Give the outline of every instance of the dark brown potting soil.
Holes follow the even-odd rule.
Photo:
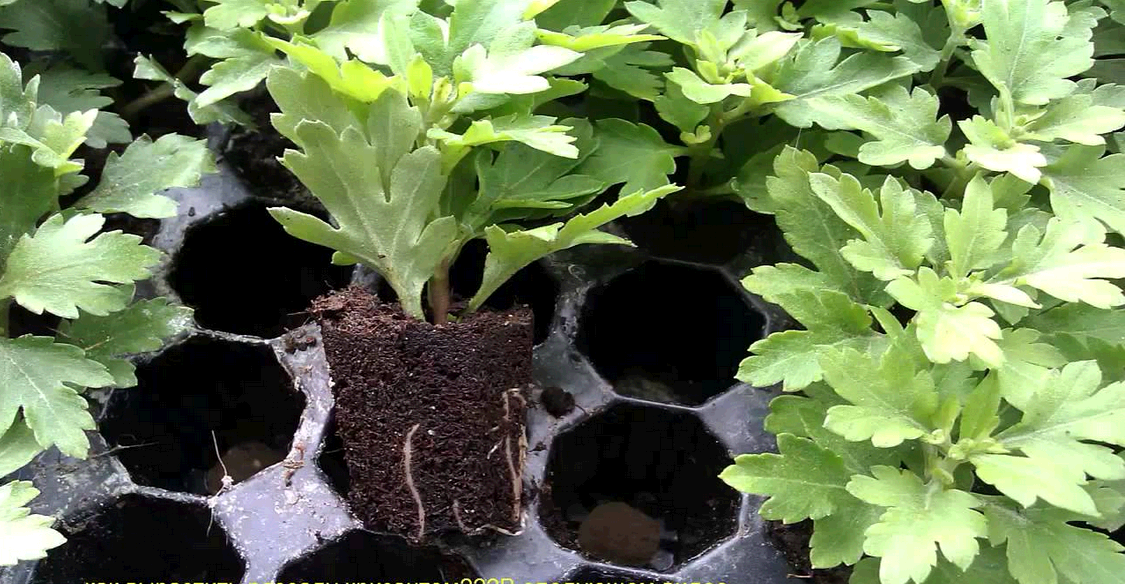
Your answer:
[[[459,322],[436,326],[407,317],[397,304],[385,304],[364,289],[355,287],[328,294],[314,301],[312,311],[320,323],[336,401],[336,420],[350,477],[349,503],[353,512],[372,531],[397,533],[417,542],[444,531],[475,532],[490,528],[514,533],[521,528],[522,470],[526,449],[525,426],[527,388],[531,384],[532,318],[529,308],[476,313]]]
[[[829,569],[812,569],[809,556],[811,539],[813,532],[813,524],[810,520],[787,525],[777,521],[767,522],[767,537],[784,556],[794,571],[792,575],[809,584],[847,584],[853,570],[849,567],[841,566]]]

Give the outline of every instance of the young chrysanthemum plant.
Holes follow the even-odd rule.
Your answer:
[[[939,49],[929,75],[909,78],[866,95],[811,99],[808,119],[825,130],[858,130],[863,133],[809,131],[813,151],[784,147],[750,204],[774,215],[787,240],[805,262],[758,267],[743,281],[747,289],[784,308],[802,328],[773,334],[753,345],[739,378],[760,387],[778,384],[789,394],[774,399],[765,428],[778,435],[778,453],[742,455],[721,477],[742,491],[769,497],[760,509],[764,518],[791,523],[812,519],[811,564],[817,568],[855,564],[851,584],[1098,584],[1125,579],[1125,548],[1107,535],[1125,525],[1125,352],[1125,297],[1115,281],[1124,277],[1125,157],[1121,129],[1125,124],[1125,89],[1117,60],[1094,57],[1121,53],[1125,16],[1120,3],[1058,2],[1043,0],[952,0],[941,3],[881,3],[859,11],[840,10],[812,18],[813,29],[867,47],[897,21],[897,45]],[[970,110],[954,125],[944,111]],[[912,21],[927,33],[904,36]]]
[[[117,231],[102,231],[108,213],[126,213],[143,219],[175,215],[174,201],[157,193],[171,187],[197,185],[201,175],[214,169],[204,142],[172,134],[154,141],[145,136],[129,144],[121,155],[109,154],[97,187],[85,188],[84,162],[70,158],[82,144],[103,149],[108,142],[130,142],[129,128],[118,116],[98,110],[112,102],[94,89],[117,84],[111,77],[62,64],[28,63],[40,74],[28,75],[4,53],[0,53],[0,430],[0,478],[28,464],[37,454],[54,447],[67,456],[85,458],[90,446],[85,432],[96,428],[82,393],[88,388],[129,387],[137,384],[128,355],[159,349],[166,340],[191,326],[191,311],[162,299],[134,300],[134,281],[147,279],[161,259],[161,252],[141,244],[142,237]],[[54,518],[32,515],[25,505],[39,493],[30,482],[15,481],[0,486],[0,566],[38,558],[65,540],[50,528]],[[54,337],[23,334],[15,330],[14,303],[33,314],[62,318]]]
[[[287,152],[282,161],[325,207],[331,222],[297,210],[279,207],[269,210],[291,235],[335,250],[334,263],[363,264],[380,275],[397,297],[397,307],[355,287],[314,302],[333,376],[339,425],[351,476],[351,507],[370,527],[420,540],[444,530],[517,532],[520,528],[524,452],[525,387],[531,383],[531,310],[479,311],[490,296],[519,270],[550,253],[584,244],[629,245],[628,241],[598,228],[622,216],[639,214],[679,187],[668,185],[624,191],[611,203],[580,213],[613,184],[589,172],[592,154],[612,159],[616,152],[598,141],[589,122],[535,114],[557,98],[581,93],[585,84],[543,75],[583,57],[581,51],[661,38],[640,33],[645,25],[597,26],[570,34],[546,35],[532,20],[548,3],[519,0],[464,0],[436,15],[415,8],[380,18],[380,52],[361,54],[376,65],[349,57],[324,35],[284,40],[257,32],[259,41],[288,55],[289,64],[272,69],[266,85],[280,109],[272,124],[298,148]],[[463,305],[454,303],[449,271],[469,241],[485,239],[488,250],[479,287]]]

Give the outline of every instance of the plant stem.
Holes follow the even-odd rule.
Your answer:
[[[450,260],[443,260],[428,283],[427,290],[428,301],[432,312],[434,325],[441,325],[447,323],[451,302],[451,285],[449,276]]]
[[[0,300],[0,338],[6,338],[8,334],[9,320],[9,314],[11,299]]]
[[[172,83],[166,83],[149,91],[123,106],[119,111],[120,115],[127,120],[131,120],[144,110],[173,96],[177,87]],[[195,55],[188,60],[174,76],[178,80],[182,82],[191,79],[204,68],[206,61],[204,55]]]

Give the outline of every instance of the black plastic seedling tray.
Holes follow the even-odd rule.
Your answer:
[[[0,570],[0,584],[103,582],[460,582],[465,577],[530,582],[725,582],[729,584],[782,584],[793,570],[767,537],[767,526],[756,514],[760,499],[738,494],[716,478],[735,453],[770,451],[775,441],[761,427],[773,392],[730,381],[750,342],[789,325],[785,316],[741,289],[736,280],[751,267],[784,256],[784,245],[772,226],[753,224],[752,213],[724,204],[693,205],[673,213],[665,208],[614,228],[637,240],[638,249],[580,247],[531,266],[497,295],[498,302],[530,302],[536,314],[535,402],[529,415],[525,526],[520,536],[450,537],[437,546],[413,548],[400,538],[365,532],[347,510],[347,470],[334,429],[331,383],[317,327],[303,311],[313,297],[351,281],[377,285],[371,275],[329,265],[329,252],[287,237],[265,213],[266,201],[252,193],[255,176],[239,176],[224,163],[219,174],[207,177],[200,188],[171,191],[180,202],[180,216],[162,222],[150,241],[169,257],[145,293],[174,296],[195,308],[199,330],[138,361],[140,387],[94,396],[102,429],[89,459],[80,462],[49,451],[15,476],[33,480],[43,494],[32,504],[34,512],[59,517],[58,527],[70,541],[43,560]],[[611,501],[625,502],[660,522],[658,552],[630,566],[583,551],[579,526],[598,505]],[[217,449],[237,484],[223,489]],[[464,261],[482,261],[479,249]]]

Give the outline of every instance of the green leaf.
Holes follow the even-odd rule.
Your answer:
[[[1083,302],[1099,308],[1108,308],[1125,304],[1125,296],[1117,285],[1104,279],[1125,278],[1125,250],[1099,242],[1085,243],[1090,239],[1081,226],[1052,218],[1043,233],[1034,225],[1025,225],[1018,233],[1012,245],[1014,261],[989,282],[994,286],[1030,286],[1067,302]]]
[[[591,26],[575,29],[569,29],[564,32],[556,32],[541,29],[537,31],[537,35],[542,43],[556,46],[560,46],[574,51],[585,52],[600,48],[613,47],[635,43],[664,40],[661,35],[639,34],[649,27],[644,24],[621,24],[619,25],[607,25]]]
[[[334,90],[364,103],[374,102],[387,90],[401,83],[396,77],[390,77],[358,60],[350,59],[341,63],[331,56],[317,48],[306,44],[294,44],[270,37],[263,37],[272,47],[285,53],[294,61],[299,63],[327,82]]]
[[[87,0],[23,0],[0,8],[0,28],[13,30],[1,39],[7,45],[39,51],[66,51],[77,61],[88,69],[99,71],[102,67],[102,47],[109,40],[111,29],[107,21],[104,7],[90,4]]]
[[[40,493],[28,481],[14,481],[0,487],[0,566],[11,566],[20,561],[40,559],[46,557],[48,550],[55,548],[66,542],[65,538],[51,527],[55,518],[31,514],[26,505]]]
[[[954,361],[964,361],[971,353],[993,368],[1001,366],[1005,358],[996,341],[1002,337],[1000,327],[991,318],[995,313],[982,303],[972,302],[959,306],[952,303],[957,297],[956,283],[950,278],[940,278],[931,268],[923,267],[918,272],[917,280],[904,277],[891,282],[886,290],[901,304],[918,312],[914,321],[917,325],[917,336],[926,355],[932,362],[942,364]]]
[[[114,385],[118,387],[131,387],[137,384],[133,366],[124,356],[159,350],[168,339],[192,328],[192,309],[172,304],[165,298],[137,301],[125,309],[106,316],[83,314],[76,320],[63,322],[59,331],[59,340],[83,348],[87,358],[103,364],[114,376]]]
[[[589,213],[576,216],[565,223],[557,223],[527,230],[508,232],[494,224],[484,229],[490,250],[486,260],[481,287],[469,303],[469,311],[476,310],[505,282],[522,268],[539,259],[557,251],[584,244],[603,244],[632,245],[628,241],[617,236],[601,231],[597,228],[624,215],[636,215],[650,208],[659,199],[682,188],[672,184],[645,192],[639,192],[619,198],[613,205],[605,205]]]
[[[28,146],[35,150],[32,159],[38,164],[55,170],[57,176],[73,173],[82,169],[82,162],[68,160],[70,156],[85,142],[87,134],[97,117],[97,111],[75,112],[64,116],[47,106],[40,106],[35,112],[26,128],[0,127],[0,142],[6,142]]]
[[[973,61],[982,74],[1001,92],[1008,92],[1016,102],[1034,105],[1045,105],[1049,100],[1067,96],[1074,88],[1076,84],[1068,79],[1085,71],[1093,65],[1092,29],[1081,25],[1081,20],[1072,20],[1064,3],[1050,0],[1004,0],[982,2],[981,14],[987,42],[977,42],[972,54]]]
[[[780,63],[774,75],[768,80],[771,86],[793,98],[773,105],[774,111],[789,124],[800,127],[808,127],[817,121],[817,111],[807,103],[813,99],[856,94],[899,78],[908,76],[917,71],[917,66],[903,57],[889,57],[874,53],[856,53],[840,60],[842,48],[839,41],[832,36],[815,42],[804,41]]]
[[[939,559],[925,584],[1018,584],[1008,571],[1008,564],[1003,548],[984,547],[968,569],[964,570],[943,559]],[[881,584],[879,579],[880,563],[876,558],[867,558],[857,565],[848,584]]]
[[[938,399],[932,377],[925,371],[915,373],[903,351],[892,346],[879,361],[858,351],[830,351],[821,356],[820,361],[826,380],[835,392],[852,404],[835,406],[828,410],[825,427],[851,441],[870,440],[876,447],[894,447],[906,440],[919,438],[930,431],[930,417],[937,411]]]
[[[56,65],[39,73],[38,102],[49,106],[65,116],[71,113],[103,108],[113,103],[112,98],[102,95],[98,90],[120,86],[121,82],[109,75],[89,72],[64,65]],[[132,139],[128,123],[115,113],[100,110],[92,126],[86,135],[86,145],[98,149],[104,148],[110,143],[126,143]]]
[[[1065,365],[1067,361],[1055,346],[1041,341],[1041,335],[1030,328],[1004,331],[1004,337],[998,343],[1005,356],[1004,366],[998,370],[999,391],[1007,401],[1018,408],[1026,409],[1036,390],[1047,378],[1048,370]]]
[[[1020,584],[1057,584],[1061,582],[1092,582],[1120,584],[1125,582],[1125,549],[1106,535],[1066,523],[1074,520],[1071,514],[1051,509],[1031,509],[1022,511],[998,504],[989,504],[984,509],[988,519],[990,540],[994,546],[1005,543],[1009,569]]]
[[[408,152],[400,152],[390,178],[389,190],[383,186],[381,171],[372,161],[379,159],[380,151],[354,127],[348,127],[340,134],[321,121],[303,121],[295,129],[305,152],[288,151],[282,160],[325,206],[339,227],[334,227],[311,215],[284,208],[270,208],[270,213],[291,235],[333,249],[359,261],[383,275],[396,292],[407,313],[422,321],[421,293],[425,282],[432,276],[446,249],[458,237],[458,229],[453,217],[430,218],[430,214],[437,208],[446,179],[441,170],[441,154],[431,146]],[[397,92],[387,92],[383,99],[403,99]]]
[[[1094,230],[1100,229],[1101,222],[1118,233],[1125,233],[1125,154],[1116,154],[1103,157],[1106,149],[1102,146],[1071,146],[1059,159],[1043,169],[1043,182],[1050,190],[1051,207],[1058,217],[1065,221],[1079,221]]]
[[[325,51],[340,59],[346,59],[348,51],[363,61],[384,65],[389,64],[385,51],[384,36],[384,26],[392,26],[391,19],[397,16],[410,14],[417,9],[418,0],[346,0],[335,5],[328,25],[311,36]]]
[[[1095,361],[1081,361],[1067,364],[1060,373],[1049,378],[1027,403],[1021,404],[1025,414],[1019,423],[1001,432],[998,437],[1006,448],[1020,450],[1030,458],[1042,460],[1067,460],[1067,469],[1078,474],[1075,478],[1080,482],[1087,473],[1096,478],[1110,480],[1125,480],[1125,461],[1116,456],[1110,448],[1082,442],[1089,441],[1125,446],[1125,426],[1119,423],[1125,416],[1125,383],[1115,383],[1098,390],[1102,376]]]
[[[203,12],[206,26],[220,30],[230,30],[238,28],[249,28],[255,25],[269,14],[270,0],[214,0],[215,4]]]
[[[751,86],[745,83],[723,84],[709,84],[691,70],[679,67],[675,67],[670,73],[665,74],[667,79],[679,86],[685,97],[699,104],[707,104],[718,103],[731,96],[749,97],[751,93]]]
[[[591,73],[595,78],[612,87],[637,98],[652,101],[662,99],[661,90],[664,85],[663,81],[654,71],[672,65],[672,60],[668,55],[659,51],[647,50],[648,42],[635,45],[631,45],[604,59],[604,66]]]
[[[209,86],[194,99],[196,107],[203,108],[213,105],[238,93],[249,91],[258,86],[267,76],[272,68],[282,64],[281,60],[275,57],[272,50],[247,56],[226,59],[217,63],[200,77],[199,82]]]
[[[736,378],[760,388],[781,382],[784,391],[797,391],[823,378],[823,371],[820,364],[820,358],[834,350],[852,349],[863,352],[879,350],[886,340],[872,332],[869,327],[864,330],[856,331],[823,330],[819,331],[786,331],[772,334],[768,337],[754,343],[749,349],[755,354],[742,361]]]
[[[0,176],[4,177],[4,212],[0,214],[0,267],[4,264],[11,250],[17,243],[20,237],[34,230],[39,219],[43,217],[57,201],[58,194],[54,174],[50,169],[30,163],[31,151],[23,146],[0,146]]]
[[[941,51],[935,48],[927,41],[922,26],[930,23],[915,22],[910,16],[902,13],[894,14],[882,11],[872,10],[867,12],[868,20],[853,24],[839,24],[838,28],[852,31],[864,45],[877,47],[882,51],[901,51],[905,57],[917,66],[919,72],[932,71],[941,60]]]
[[[1053,505],[1085,515],[1096,516],[1098,511],[1091,497],[1080,485],[1084,480],[1076,478],[1065,460],[1045,459],[1034,459],[1026,457],[995,454],[978,454],[970,458],[979,479],[992,485],[1006,496],[1028,508],[1040,498]]]
[[[808,106],[817,111],[816,122],[827,129],[849,129],[860,130],[873,137],[862,145],[859,151],[859,160],[866,164],[880,166],[895,166],[907,161],[913,168],[921,170],[933,166],[936,160],[947,154],[944,145],[950,134],[952,125],[948,115],[937,118],[939,102],[937,97],[921,88],[915,88],[912,93],[899,86],[893,86],[876,95],[865,98],[857,95],[828,96],[808,101]]]
[[[821,200],[828,204],[839,217],[857,231],[864,238],[850,241],[839,252],[859,270],[873,273],[878,278],[886,281],[913,274],[932,244],[931,227],[926,218],[917,213],[914,196],[904,189],[897,180],[888,177],[881,188],[878,202],[869,190],[863,189],[859,181],[850,175],[844,174],[838,179],[826,174],[816,173],[809,177],[811,188]]]
[[[948,560],[964,571],[969,568],[979,551],[977,539],[987,536],[987,520],[977,509],[981,502],[972,494],[957,490],[935,490],[928,487],[911,471],[877,466],[873,471],[875,477],[855,476],[848,485],[848,491],[862,501],[888,508],[878,522],[866,531],[865,553],[881,558],[879,574],[882,584],[903,584],[912,580],[919,584],[925,582],[938,562],[937,549]]]
[[[527,22],[524,26],[514,27],[497,35],[487,50],[483,45],[472,45],[454,62],[454,71],[458,79],[464,78],[471,81],[473,91],[486,94],[531,94],[550,90],[550,83],[542,74],[572,63],[581,57],[580,53],[558,46],[542,45],[532,46],[535,40],[535,26]]]
[[[791,523],[807,519],[819,519],[856,504],[846,488],[851,476],[840,457],[810,440],[787,434],[779,434],[778,439],[779,454],[770,453],[742,455],[735,458],[735,464],[727,467],[719,476],[723,481],[740,491],[769,497],[759,511],[763,518]]]
[[[682,149],[665,143],[656,130],[644,124],[637,124],[616,118],[596,121],[595,137],[599,144],[598,148],[580,168],[579,172],[595,177],[610,185],[624,183],[621,192],[626,193],[651,190],[668,184],[668,177],[676,170],[675,157],[681,154]]]
[[[20,65],[0,51],[0,125],[13,124],[20,129],[26,127],[35,112],[37,101],[38,82],[33,79],[25,87]]]
[[[353,113],[349,98],[335,93],[326,81],[309,72],[302,72],[290,67],[277,67],[272,70],[266,82],[270,95],[281,111],[271,116],[272,123],[281,135],[301,146],[296,130],[302,120],[316,120],[326,124],[339,134],[351,125],[362,131],[366,127]],[[416,110],[412,116],[404,111],[395,121],[394,128],[412,119],[419,120],[420,115]],[[421,129],[420,120],[412,124],[416,138]],[[398,99],[393,103],[401,103]]]
[[[956,278],[966,277],[971,271],[988,268],[994,264],[1000,247],[1007,238],[1007,214],[1005,209],[994,209],[992,190],[989,185],[982,177],[978,176],[973,179],[966,188],[960,210],[946,209],[944,216],[944,229],[948,248],[951,259],[950,274]]]
[[[635,18],[652,26],[662,34],[684,45],[696,45],[699,32],[717,23],[727,5],[727,0],[657,0],[656,5],[641,1],[630,1],[625,3],[625,7]]]
[[[44,310],[65,318],[77,318],[79,308],[96,316],[123,309],[130,299],[131,292],[110,284],[127,284],[148,278],[162,256],[157,250],[141,245],[141,237],[116,231],[96,235],[106,220],[100,215],[78,215],[64,221],[63,215],[57,213],[41,225],[33,235],[24,235],[13,248],[0,281],[0,298],[12,297],[31,312],[41,314]]]
[[[515,114],[496,118],[474,121],[464,133],[459,135],[435,128],[429,129],[428,137],[442,141],[446,147],[452,149],[454,159],[467,153],[469,148],[481,145],[509,141],[519,142],[538,150],[566,158],[576,159],[579,155],[578,149],[573,144],[576,140],[575,136],[568,134],[569,126],[556,124],[556,118],[547,116],[523,116]]]
[[[105,387],[113,384],[113,378],[101,364],[86,358],[82,350],[74,346],[54,343],[52,338],[26,336],[16,339],[0,338],[0,375],[6,380],[5,391],[0,394],[0,435],[6,434],[21,410],[27,426],[31,428],[39,445],[45,449],[56,445],[65,455],[81,458],[86,456],[89,445],[84,430],[95,430],[95,422],[87,410],[87,403],[69,384],[81,387]]]
[[[447,62],[451,65],[455,57],[462,55],[471,45],[478,44],[484,46],[489,46],[496,37],[525,20],[524,13],[531,4],[531,0],[461,0],[457,2],[448,24]],[[427,56],[427,61],[434,66],[435,74],[442,75],[448,71],[448,67]]]
[[[677,84],[668,84],[664,93],[654,99],[654,105],[660,117],[675,126],[683,132],[693,134],[696,129],[710,113],[710,109],[706,106],[698,103],[687,98]]]
[[[1061,334],[1072,335],[1080,339],[1098,339],[1112,344],[1125,345],[1125,311],[1097,309],[1088,305],[1078,304],[1064,304],[1026,319],[1022,324],[1049,334]]]
[[[5,433],[0,434],[0,476],[7,476],[26,465],[43,450],[36,440],[34,434],[24,421],[22,417],[18,417]]]
[[[203,125],[216,122],[225,123],[249,124],[251,120],[247,114],[238,109],[236,105],[226,102],[220,102],[207,107],[199,107],[194,100],[199,96],[196,92],[187,87],[182,81],[174,77],[153,60],[142,55],[138,55],[134,61],[135,65],[134,78],[155,81],[170,84],[173,88],[173,94],[176,98],[188,103],[188,114],[196,124]]]
[[[987,169],[999,172],[1009,172],[1023,180],[1033,184],[1039,182],[1042,175],[1041,167],[1047,166],[1048,161],[1037,146],[1021,143],[1010,137],[1005,131],[992,121],[981,116],[975,116],[970,120],[963,120],[957,123],[970,142],[963,150],[969,160]]]
[[[1062,140],[1090,146],[1098,146],[1107,143],[1101,135],[1112,132],[1125,126],[1125,109],[1094,104],[1094,96],[1087,94],[1075,94],[1050,103],[1046,110],[1023,128],[1026,139],[1048,142]]]
[[[833,210],[814,193],[810,181],[810,174],[819,172],[838,177],[841,173],[835,168],[828,166],[821,168],[813,154],[786,146],[774,161],[774,175],[766,180],[771,206],[776,212],[776,220],[793,250],[808,260],[835,283],[837,288],[845,292],[854,300],[861,303],[880,304],[882,285],[873,276],[857,271],[839,252],[850,241],[861,237],[858,232],[839,218]]]
[[[213,159],[205,141],[169,133],[155,141],[143,136],[128,146],[121,156],[111,152],[106,161],[101,181],[96,189],[76,203],[77,207],[101,213],[123,212],[141,218],[165,218],[175,216],[178,204],[173,200],[158,193],[170,188],[198,186],[202,176],[216,171]]]

